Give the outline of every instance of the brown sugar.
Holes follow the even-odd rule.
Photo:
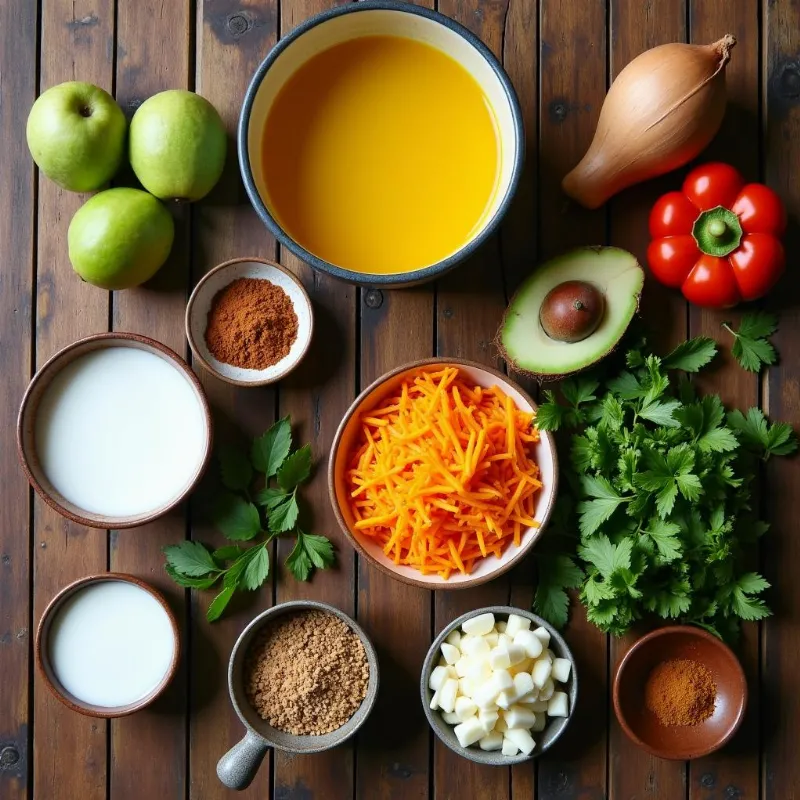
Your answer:
[[[257,634],[248,651],[244,666],[245,692],[250,703],[257,713],[274,728],[294,735],[321,735],[338,729],[350,719],[365,698],[369,681],[369,667],[363,645],[359,637],[344,621],[327,612],[312,610],[281,616]]]
[[[716,685],[710,672],[704,664],[688,659],[671,659],[658,664],[649,674],[645,687],[645,703],[648,709],[654,713],[664,726],[688,726],[695,725],[705,720],[713,713],[716,695]]]
[[[218,361],[242,368],[260,370],[276,364],[288,354],[298,334],[298,319],[291,300],[283,288],[265,279],[240,278],[233,281],[218,292],[213,299],[208,314],[205,338],[209,351]]]

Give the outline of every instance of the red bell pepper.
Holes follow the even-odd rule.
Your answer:
[[[652,240],[648,248],[647,257],[652,274],[662,283],[681,290],[687,300],[699,306],[726,308],[762,297],[772,288],[784,270],[785,257],[780,238],[786,227],[786,212],[778,195],[770,187],[754,183],[747,184],[737,170],[725,163],[710,163],[698,167],[689,173],[680,191],[669,192],[658,200],[651,211],[649,225]]]

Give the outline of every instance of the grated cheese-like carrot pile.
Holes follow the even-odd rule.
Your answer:
[[[531,458],[532,445],[540,439],[531,413],[520,411],[499,387],[483,388],[467,381],[452,367],[430,372],[423,369],[405,380],[395,394],[384,399],[379,407],[361,415],[361,432],[348,464],[347,478],[350,505],[357,530],[381,543],[384,551],[397,564],[411,565],[424,574],[438,574],[446,580],[456,570],[469,574],[477,561],[490,555],[499,556],[510,543],[519,546],[523,529],[539,525],[534,519],[534,495],[541,487],[538,467]]]

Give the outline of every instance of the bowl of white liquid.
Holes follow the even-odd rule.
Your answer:
[[[77,523],[92,527],[120,529],[138,526],[158,518],[180,503],[197,484],[208,462],[212,445],[211,415],[201,385],[187,364],[175,352],[150,338],[128,333],[105,333],[84,338],[55,354],[34,376],[24,396],[18,418],[17,435],[19,455],[29,481],[38,494],[59,513]]]
[[[148,584],[130,575],[119,573],[104,573],[83,578],[62,589],[46,608],[38,627],[35,646],[37,664],[46,685],[57,698],[74,711],[90,716],[108,718],[130,714],[150,704],[164,691],[176,672],[180,654],[180,641],[177,623],[164,598]]]

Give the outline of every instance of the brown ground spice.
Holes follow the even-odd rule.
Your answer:
[[[332,614],[315,610],[281,616],[257,635],[248,651],[244,666],[245,690],[249,701],[258,714],[274,728],[296,735],[321,735],[338,729],[352,717],[365,697],[369,680],[369,667],[362,641],[347,624]]]
[[[649,674],[645,687],[645,702],[648,709],[655,713],[661,723],[666,726],[686,726],[695,725],[707,719],[714,710],[716,694],[716,686],[711,674],[705,665],[689,659],[671,659],[657,665]]]
[[[282,288],[264,279],[242,278],[233,281],[218,292],[213,299],[208,315],[205,339],[210,352],[218,361],[242,368],[260,370],[276,364],[288,354],[298,334],[298,319],[289,296]]]

